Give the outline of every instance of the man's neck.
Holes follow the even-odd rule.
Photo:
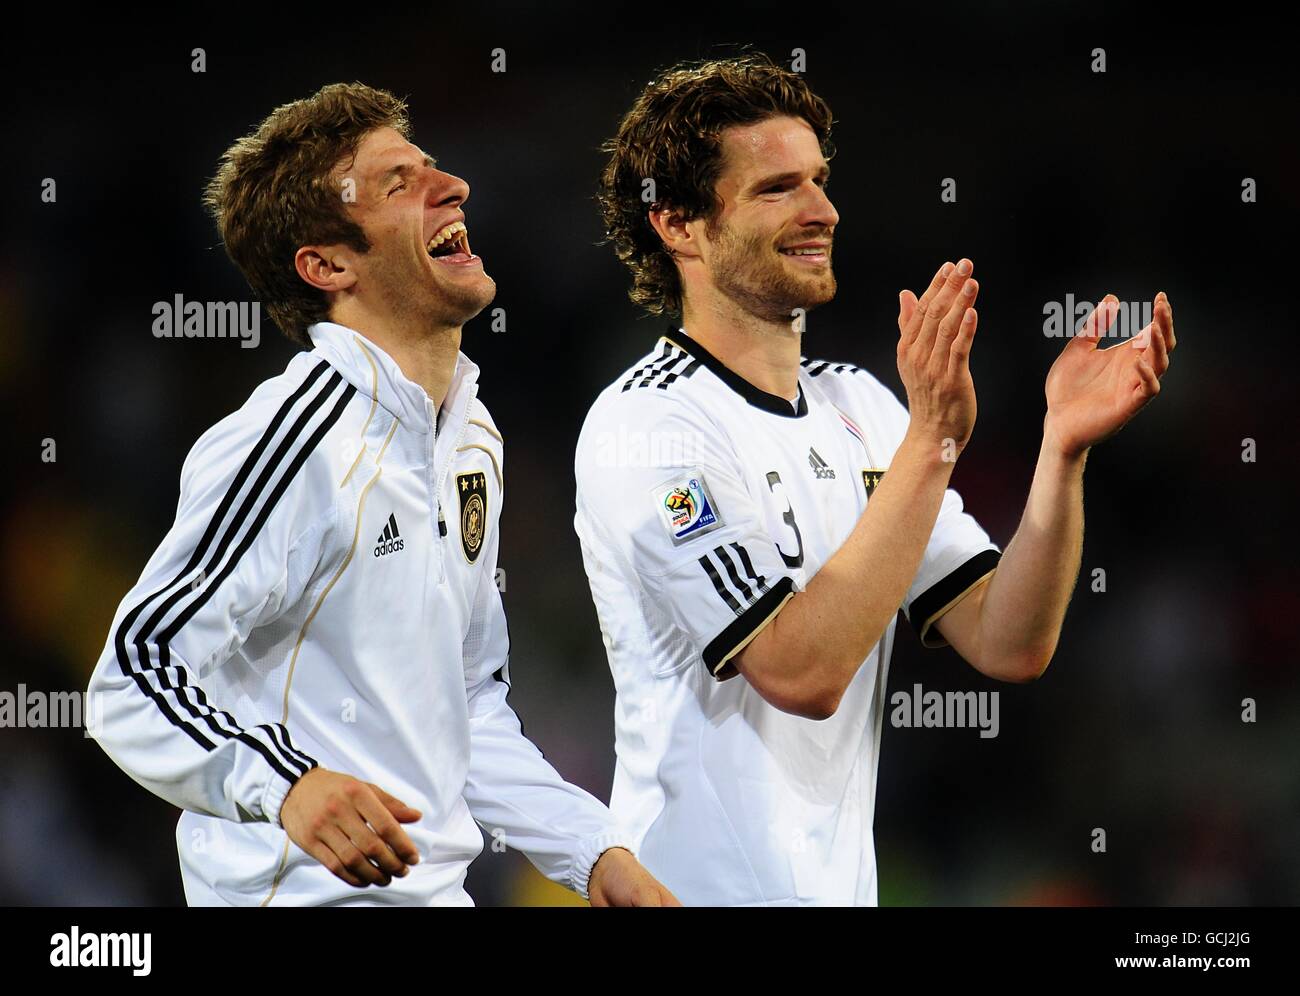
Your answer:
[[[729,301],[697,307],[683,306],[683,328],[726,367],[760,390],[793,401],[798,397],[798,376],[801,351],[801,334],[795,330],[793,321],[769,322],[743,312]]]
[[[336,321],[360,333],[392,357],[405,377],[423,388],[433,402],[435,410],[440,409],[449,391],[456,366],[462,332],[459,326],[433,327],[419,323],[407,324],[390,319],[382,320],[356,310],[338,309]]]

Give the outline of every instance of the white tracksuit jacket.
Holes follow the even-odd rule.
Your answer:
[[[120,607],[88,690],[100,713],[96,740],[135,781],[183,810],[176,837],[187,901],[192,905],[339,904],[470,905],[463,878],[483,843],[476,821],[507,846],[524,852],[547,877],[585,896],[591,868],[602,850],[631,841],[605,807],[589,794],[565,782],[526,737],[508,703],[508,636],[496,573],[502,493],[502,439],[477,395],[477,367],[462,354],[436,425],[432,401],[378,346],[344,326],[325,322],[310,329],[315,350],[295,356],[283,374],[261,384],[242,407],[201,436],[184,463],[176,520]],[[279,823],[280,806],[294,781],[315,764],[375,783],[423,813],[419,822],[404,825],[422,860],[387,888],[348,886],[290,841]]]

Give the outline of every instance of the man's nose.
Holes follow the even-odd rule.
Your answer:
[[[805,214],[801,220],[807,225],[818,224],[831,229],[839,222],[839,215],[823,188],[813,183],[809,202]]]
[[[466,181],[457,176],[434,169],[432,181],[429,186],[429,205],[434,206],[458,205],[465,202],[469,195],[469,187]]]

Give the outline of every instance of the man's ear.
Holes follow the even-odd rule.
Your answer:
[[[295,254],[295,267],[300,277],[311,286],[328,293],[346,290],[355,284],[357,277],[355,270],[351,265],[345,247],[339,245],[301,246]]]
[[[669,252],[677,256],[694,257],[699,255],[699,239],[690,229],[690,222],[684,219],[681,213],[675,209],[663,207],[652,207],[648,214],[648,220]]]

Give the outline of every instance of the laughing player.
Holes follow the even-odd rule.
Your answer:
[[[411,144],[405,105],[385,92],[354,84],[333,86],[279,109],[228,151],[206,195],[227,249],[278,324],[305,352],[199,439],[183,465],[177,519],[118,611],[88,692],[103,701],[100,745],[137,782],[184,810],[176,835],[187,901],[194,905],[315,904],[466,905],[465,872],[483,844],[476,822],[528,856],[544,874],[600,905],[660,905],[676,903],[626,850],[627,836],[599,801],[563,780],[525,737],[506,699],[509,677],[505,618],[495,579],[503,489],[502,438],[478,395],[478,369],[459,349],[463,326],[492,300],[496,286],[470,249],[464,211],[469,187]]]
[[[634,829],[644,864],[688,904],[875,904],[878,892],[872,826],[889,657],[900,606],[927,647],[949,645],[984,675],[1016,683],[1040,676],[1052,657],[1081,559],[1083,468],[1088,448],[1117,431],[1157,393],[1174,341],[1170,304],[1158,294],[1153,325],[1120,349],[1096,349],[1115,303],[1110,295],[1049,371],[1042,447],[1020,528],[1001,552],[947,484],[975,423],[976,398],[967,362],[976,328],[977,286],[969,259],[943,265],[920,296],[901,293],[897,362],[908,408],[868,372],[850,364],[801,359],[802,314],[834,297],[833,240],[839,217],[826,193],[831,112],[801,78],[759,57],[677,67],[645,88],[611,142],[600,196],[609,238],[633,275],[632,300],[653,313],[683,317],[596,399],[582,430],[576,456],[578,533],[616,687],[617,766],[611,808]]]

